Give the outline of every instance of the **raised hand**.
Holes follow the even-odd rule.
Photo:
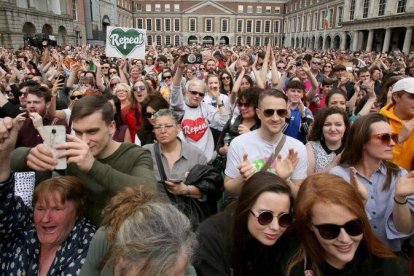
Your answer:
[[[238,167],[240,174],[244,180],[246,180],[252,176],[256,171],[257,170],[253,167],[248,159],[248,154],[246,153],[244,153],[242,162]]]
[[[24,117],[20,117],[18,116],[14,119],[8,117],[4,118],[0,118],[0,156],[4,157],[4,155],[9,155],[14,149],[16,143],[17,137],[18,132],[24,120]],[[2,162],[4,161],[3,159]]]
[[[65,150],[64,153],[60,154],[57,158],[67,157],[67,163],[69,164],[73,163],[77,165],[80,170],[87,172],[91,169],[95,159],[92,152],[89,147],[88,144],[79,138],[73,135],[67,135],[67,142],[63,144],[56,145],[56,150]]]
[[[282,157],[280,153],[277,157],[275,169],[278,176],[279,176],[283,179],[287,179],[290,177],[299,161],[298,154],[294,149],[289,149],[289,152],[285,159],[282,160]]]
[[[351,184],[356,190],[361,197],[361,199],[363,200],[364,206],[368,198],[368,192],[365,186],[361,183],[356,174],[357,172],[355,168],[351,166],[350,171],[350,180]]]
[[[414,195],[414,171],[412,171],[407,174],[403,176],[400,177],[397,181],[395,189],[395,196],[398,197],[405,197],[409,196]]]

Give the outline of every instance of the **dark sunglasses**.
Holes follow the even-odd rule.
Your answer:
[[[118,83],[110,83],[111,88],[112,87],[115,87]]]
[[[371,135],[371,138],[375,138],[380,140],[382,144],[387,145],[389,145],[392,139],[394,143],[398,144],[398,134],[396,133],[379,133],[381,134],[377,134]]]
[[[26,97],[28,93],[26,92],[27,93],[19,92],[18,91],[18,95],[21,96],[25,96]]]
[[[275,112],[276,112],[276,113],[279,117],[283,118],[287,116],[287,109],[266,109],[262,111],[264,112],[263,113],[265,117],[270,117],[274,116]]]
[[[200,97],[204,97],[205,95],[205,93],[201,93],[197,91],[189,91],[192,95],[197,96],[198,95]]]
[[[145,85],[138,85],[140,86],[135,86],[133,87],[134,91],[144,91],[146,89]]]
[[[249,103],[238,103],[238,107],[240,108],[244,107],[247,108],[251,106],[251,104]]]
[[[170,75],[166,76],[163,76],[163,79],[171,79],[173,77]]]
[[[70,98],[71,100],[80,99],[84,96],[82,95],[77,95],[75,96],[74,95],[70,96]]]
[[[277,67],[277,69],[282,70],[283,70],[287,67]]]
[[[115,71],[109,71],[109,74],[117,74],[117,72]]]
[[[362,220],[358,219],[354,220],[352,220],[348,222],[343,225],[331,224],[327,224],[313,225],[318,231],[320,236],[323,238],[327,240],[331,240],[336,238],[339,236],[341,228],[345,230],[348,235],[353,236],[357,236],[363,234],[364,225],[363,224]]]
[[[321,65],[321,62],[311,62],[314,64]]]
[[[293,218],[291,214],[289,213],[282,213],[277,216],[274,216],[272,212],[268,211],[261,212],[258,216],[251,210],[250,209],[250,213],[257,218],[259,224],[264,226],[269,224],[272,223],[274,217],[278,218],[278,224],[282,227],[288,227],[293,222]]]
[[[223,76],[222,79],[225,80],[230,80],[231,78],[227,76]]]
[[[199,70],[206,70],[206,68],[202,67],[204,68],[200,67]]]
[[[146,112],[145,114],[146,118],[150,119],[154,116],[155,112]]]

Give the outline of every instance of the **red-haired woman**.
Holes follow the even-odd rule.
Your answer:
[[[286,273],[290,276],[303,275],[404,275],[399,266],[395,255],[376,236],[371,228],[367,217],[362,199],[355,188],[340,177],[329,174],[318,174],[307,178],[301,186],[296,199],[296,208],[295,221],[292,227],[300,245],[289,262]]]

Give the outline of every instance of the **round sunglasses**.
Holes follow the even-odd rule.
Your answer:
[[[325,224],[313,225],[318,231],[320,236],[324,239],[329,240],[330,240],[334,239],[338,237],[342,228],[345,230],[348,235],[353,236],[358,236],[362,234],[363,234],[363,227],[364,229],[363,221],[360,219],[357,219],[349,221],[343,225],[331,224]]]
[[[274,216],[272,212],[270,211],[264,211],[257,215],[251,210],[250,209],[250,213],[257,218],[259,224],[263,226],[269,225],[273,221],[274,217],[278,218],[278,224],[282,227],[287,227],[292,224],[293,220],[292,214],[288,213],[282,213],[276,216]]]
[[[264,109],[263,112],[264,116],[269,118],[270,117],[274,116],[275,112],[279,117],[283,118],[287,116],[287,109]]]

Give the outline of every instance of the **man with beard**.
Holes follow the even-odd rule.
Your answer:
[[[35,127],[34,122],[40,120],[39,116],[40,114],[41,120],[40,125],[62,125],[66,126],[65,120],[60,120],[52,117],[47,114],[48,109],[50,105],[51,99],[51,94],[48,88],[40,86],[35,86],[31,87],[28,87],[26,91],[26,109],[27,113],[24,113],[18,116],[27,116],[20,131],[19,130],[16,147],[26,146],[24,147],[33,147],[44,142],[39,132]]]

